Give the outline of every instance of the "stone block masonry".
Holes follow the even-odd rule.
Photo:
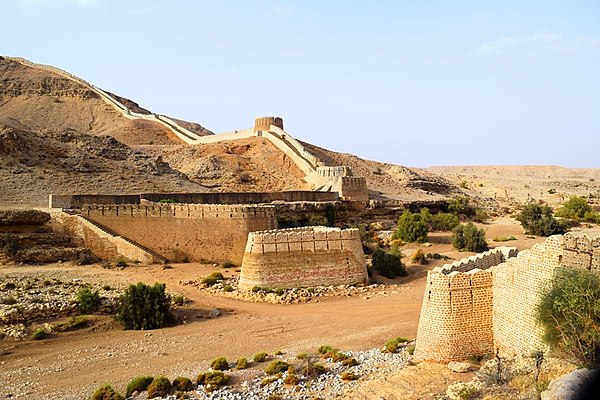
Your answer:
[[[152,250],[170,260],[186,258],[190,261],[212,260],[221,262],[230,261],[241,265],[247,238],[250,232],[276,228],[275,208],[271,206],[186,204],[161,204],[137,205],[84,205],[81,210],[82,215],[99,224]]]
[[[517,250],[509,248],[499,248],[429,271],[418,329],[415,353],[415,359],[444,362],[465,359],[473,355],[482,355],[498,349],[502,356],[527,355],[545,347],[542,339],[542,328],[536,323],[535,312],[540,296],[559,268],[578,268],[597,273],[600,269],[600,233],[567,233],[564,237],[559,235],[547,238],[545,242],[515,255]]]
[[[254,287],[268,288],[272,289],[324,285],[362,284],[368,281],[366,263],[358,230],[320,227],[307,227],[257,232],[249,233],[242,264],[239,287],[243,290],[250,290]]]

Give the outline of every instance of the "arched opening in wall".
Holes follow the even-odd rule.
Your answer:
[[[560,255],[558,257],[558,263],[561,264],[562,264],[562,257],[564,256]]]

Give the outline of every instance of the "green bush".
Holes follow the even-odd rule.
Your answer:
[[[236,369],[244,369],[248,368],[248,361],[246,358],[242,357],[236,361]]]
[[[210,367],[214,370],[224,371],[229,370],[229,364],[225,357],[218,357],[214,359],[210,362]]]
[[[298,385],[299,381],[299,379],[296,374],[289,374],[283,379],[284,384],[289,385]]]
[[[468,197],[464,196],[455,199],[451,199],[448,204],[448,211],[453,214],[455,214],[466,219],[470,219],[474,218],[476,214],[477,208],[471,205],[470,206],[470,201]]]
[[[79,291],[77,295],[78,307],[80,312],[84,314],[89,314],[94,312],[98,310],[100,305],[100,298],[98,290],[93,291],[87,287],[82,287]]]
[[[341,380],[348,381],[355,380],[359,379],[360,376],[352,372],[348,371],[345,371],[340,374],[340,376]]]
[[[350,367],[359,365],[358,361],[354,358],[348,358],[344,360],[343,359],[342,364],[343,366]]]
[[[472,222],[468,222],[466,225],[461,224],[454,228],[452,238],[451,240],[453,245],[456,249],[477,252],[485,251],[488,248],[483,229],[478,229]]]
[[[41,328],[37,328],[32,334],[32,339],[35,340],[42,340],[46,338],[47,336],[47,332],[45,328],[43,327],[39,327]]]
[[[173,388],[177,391],[189,391],[193,390],[193,384],[191,380],[189,378],[185,377],[177,377],[172,383]]]
[[[392,236],[392,239],[399,239],[405,242],[423,242],[427,241],[428,228],[427,226],[426,215],[415,213],[405,210],[398,220],[397,227]]]
[[[115,391],[111,385],[106,384],[97,389],[91,397],[91,400],[124,400],[124,397],[119,393]]]
[[[317,350],[318,353],[324,355],[332,351],[334,351],[338,350],[329,345],[321,345]]]
[[[259,352],[255,354],[254,353],[253,360],[256,362],[264,362],[266,359],[268,355],[266,352]]]
[[[325,217],[327,221],[327,226],[331,227],[335,226],[336,220],[336,209],[334,205],[332,204],[327,204],[325,210]]]
[[[584,216],[584,220],[591,223],[600,224],[600,214],[599,212],[591,211],[590,212],[586,212]]]
[[[307,362],[307,365],[304,366],[302,370],[303,375],[305,375],[312,378],[316,378],[321,375],[327,372],[327,368],[324,366],[320,364],[314,364],[310,362]]]
[[[459,224],[459,219],[457,215],[452,213],[445,213],[441,212],[436,214],[431,215],[429,223],[429,230],[434,231],[450,231]]]
[[[139,376],[131,379],[128,384],[126,388],[126,397],[130,397],[134,391],[140,392],[146,390],[154,378],[151,376]]]
[[[567,202],[560,208],[556,212],[556,216],[563,218],[572,219],[578,221],[584,218],[586,213],[592,212],[592,207],[588,203],[583,197],[575,196],[571,196]]]
[[[200,373],[197,378],[197,383],[200,385],[207,386],[207,389],[215,389],[222,386],[226,386],[229,382],[229,377],[221,371],[207,371],[209,372]]]
[[[171,382],[166,377],[162,376],[156,376],[147,388],[147,397],[150,399],[158,397],[165,397],[169,394],[171,387]]]
[[[543,206],[533,201],[525,205],[519,214],[516,219],[521,223],[527,234],[542,236],[549,236],[557,234],[562,234],[566,232],[567,228],[566,224],[554,218],[553,213],[551,208],[547,206]]]
[[[172,320],[172,316],[169,310],[170,300],[169,296],[165,293],[165,285],[157,283],[153,286],[146,285],[141,282],[136,285],[130,285],[123,295],[120,296],[117,309],[117,319],[125,329],[146,330],[160,328],[168,325]]]
[[[221,281],[223,281],[224,277],[220,272],[214,272],[209,275],[205,277],[202,279],[202,283],[208,286],[212,286]]]
[[[308,222],[308,226],[327,226],[328,222],[327,218],[324,216],[316,215],[312,215],[311,217],[310,215]]]
[[[398,341],[394,339],[393,339],[386,342],[384,348],[385,352],[390,353],[396,353],[398,349],[399,345]]]
[[[565,354],[573,361],[584,366],[597,366],[600,362],[600,277],[586,270],[560,269],[549,286],[542,294],[537,309],[537,319],[544,329],[544,340],[552,348]]]
[[[298,353],[296,356],[296,358],[302,360],[307,359],[308,355],[305,353]]]
[[[179,294],[172,297],[172,301],[174,305],[181,306],[185,303],[185,297],[182,295]]]
[[[398,276],[407,276],[408,274],[399,256],[397,255],[388,253],[383,250],[379,249],[373,254],[372,263],[372,268],[380,274],[388,278],[394,278]]]
[[[265,372],[269,375],[274,375],[276,374],[285,372],[289,368],[289,364],[286,362],[282,360],[277,360],[273,361],[265,367]]]

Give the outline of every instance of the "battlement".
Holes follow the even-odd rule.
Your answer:
[[[564,242],[565,246],[562,264],[574,268],[585,269],[593,272],[600,273],[600,234],[586,234],[569,232],[564,235]]]
[[[255,117],[254,131],[268,131],[271,129],[271,125],[277,126],[282,130],[284,130],[283,121],[282,117]]]
[[[342,198],[355,201],[369,202],[369,196],[366,178],[362,177],[345,176],[341,178],[341,183],[340,194]]]
[[[335,178],[339,177],[352,176],[352,171],[351,167],[347,166],[319,166],[316,171],[319,176],[325,178]]]
[[[552,278],[557,268],[581,268],[583,254],[590,260],[600,235],[580,235],[568,234],[563,237],[558,235],[547,238],[544,243],[534,245],[531,249],[519,252],[514,248],[506,247],[494,249],[436,268],[428,273],[427,281],[417,336],[415,355],[417,359],[445,362],[465,359],[470,356],[488,354],[498,348],[502,355],[527,354],[544,347],[541,330],[535,321],[535,310],[541,293],[545,286]],[[566,255],[571,250],[572,256]]]
[[[459,260],[453,262],[433,269],[434,272],[440,272],[445,274],[449,274],[454,271],[465,272],[475,269],[485,270],[506,261],[510,258],[517,256],[518,252],[518,249],[514,247],[499,247]]]
[[[207,204],[165,204],[156,203],[152,204],[135,204],[99,205],[94,204],[90,205],[83,205],[81,209],[82,214],[92,218],[97,217],[163,217],[186,218],[198,219],[211,218],[275,218],[275,207],[270,205],[229,205]]]
[[[249,290],[256,286],[264,288],[282,288],[324,285],[334,285],[366,283],[368,278],[365,259],[358,229],[346,229],[319,227],[297,228],[253,232],[249,233],[241,269],[239,288]]]

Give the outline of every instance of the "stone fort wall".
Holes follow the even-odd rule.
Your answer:
[[[558,268],[580,268],[595,272],[600,269],[600,234],[585,234],[567,233],[564,237],[559,235],[550,237],[542,244],[535,245],[529,250],[522,251],[514,258],[514,252],[504,250],[506,258],[496,265],[489,265],[497,260],[496,255],[490,254],[486,257],[477,255],[479,262],[471,257],[429,272],[418,329],[415,353],[415,359],[445,362],[465,359],[470,356],[489,353],[497,348],[502,356],[524,355],[545,347],[541,339],[543,333],[535,320],[535,311],[540,295]],[[482,273],[490,274],[489,293],[478,286],[481,282],[487,291],[487,280]],[[462,335],[463,329],[471,334]]]
[[[139,205],[84,205],[81,210],[82,215],[97,223],[154,251],[168,259],[174,259],[184,257],[191,261],[211,260],[218,261],[232,261],[238,265],[241,264],[248,235],[250,232],[276,228],[275,208],[271,206],[185,204],[161,204]]]
[[[336,285],[366,283],[368,279],[366,264],[358,229],[346,229],[317,227],[286,229],[249,233],[242,264],[239,286],[241,290],[249,290],[256,286],[270,289],[326,285]]]

